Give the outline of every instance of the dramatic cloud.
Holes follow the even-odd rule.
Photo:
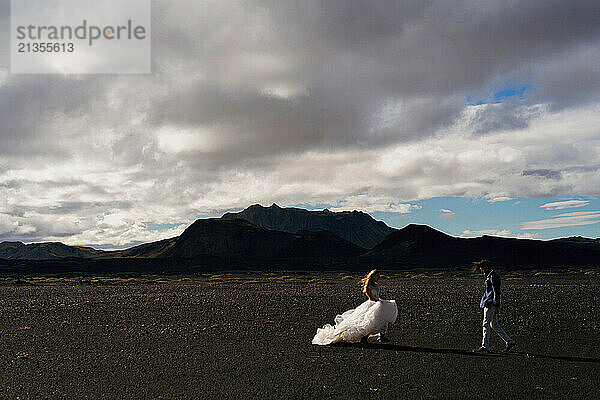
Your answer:
[[[482,197],[495,202],[511,198],[600,196],[600,4],[596,1],[526,1],[509,5],[502,1],[399,1],[318,0],[192,1],[177,0],[153,2],[153,74],[142,76],[11,75],[0,69],[0,240],[49,240],[114,247],[176,235],[183,225],[200,216],[214,216],[255,203],[287,205],[306,204],[341,209],[409,213],[419,208],[419,201],[438,196]],[[9,26],[7,7],[3,2],[0,12],[2,26]]]
[[[330,210],[335,212],[340,211],[348,211],[359,210],[370,213],[373,212],[383,212],[403,214],[407,214],[414,210],[421,209],[421,206],[417,204],[403,203],[395,203],[391,198],[373,196],[362,193],[362,194],[350,196],[345,200],[341,201],[335,206],[330,208]]]
[[[600,222],[600,211],[591,211],[589,212],[573,212],[556,215],[548,219],[533,221],[529,221],[522,224],[522,229],[527,230],[534,230],[556,228],[587,225],[595,224]]]
[[[549,210],[557,210],[569,208],[574,208],[586,206],[590,204],[590,201],[586,200],[569,200],[565,201],[561,201],[557,202],[545,203],[539,207]]]
[[[515,234],[508,230],[502,230],[489,229],[485,230],[464,230],[460,235],[460,237],[469,238],[479,237],[484,235],[491,236],[510,238],[529,239],[534,239],[537,237],[535,234],[527,233],[523,233]]]
[[[454,217],[455,216],[455,212],[451,210],[447,209],[439,209],[440,213],[439,218],[446,219],[450,219]]]

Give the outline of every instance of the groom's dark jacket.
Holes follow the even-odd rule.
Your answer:
[[[500,276],[493,270],[487,275],[484,286],[485,288],[480,304],[480,308],[489,307],[500,307],[500,303],[501,289],[500,290],[501,283]]]

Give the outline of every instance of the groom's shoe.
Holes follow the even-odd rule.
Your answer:
[[[379,341],[382,342],[390,342],[390,339],[388,337],[384,336],[380,336]]]
[[[505,353],[510,351],[516,344],[516,343],[514,340],[513,342],[507,343],[505,349],[502,351],[505,352]]]
[[[489,349],[483,346],[480,347],[476,349],[472,350],[472,352],[477,353],[489,353],[490,351]]]

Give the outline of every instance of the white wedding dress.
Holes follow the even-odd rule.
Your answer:
[[[384,336],[388,324],[395,322],[398,314],[397,306],[395,300],[383,300],[379,299],[379,288],[375,285],[368,287],[371,297],[379,300],[367,300],[354,309],[350,309],[342,314],[335,317],[335,326],[327,324],[322,328],[318,328],[317,332],[312,341],[313,345],[327,345],[341,341],[350,342],[359,342],[363,337],[380,333]]]

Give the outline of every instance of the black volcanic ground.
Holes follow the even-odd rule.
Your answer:
[[[146,276],[97,279],[91,276],[19,278],[0,277],[0,372],[0,398],[382,398],[600,398],[600,368],[599,277],[595,271],[566,272],[559,275],[499,271],[503,275],[504,301],[500,322],[519,343],[514,353],[478,356],[467,352],[479,344],[482,321],[478,304],[482,280],[467,273],[440,272],[383,274],[381,295],[399,301],[399,319],[390,331],[391,344],[383,345],[317,347],[309,343],[318,326],[332,322],[334,315],[364,301],[357,286],[358,276],[346,273],[276,274],[226,274],[179,277]],[[503,345],[494,335],[491,346],[498,351]]]

